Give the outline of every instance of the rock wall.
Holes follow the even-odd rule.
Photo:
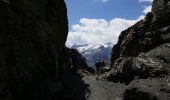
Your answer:
[[[152,12],[148,13],[145,18],[145,19],[138,22],[137,23],[121,33],[119,37],[118,43],[113,47],[112,51],[112,55],[111,59],[112,65],[117,58],[122,57],[128,57],[135,56],[135,57],[139,55],[139,53],[144,52],[144,53],[160,45],[165,43],[169,43],[170,41],[170,7],[169,0],[154,0],[153,5]]]
[[[3,100],[51,100],[54,94],[58,91],[59,87],[58,76],[58,64],[57,60],[60,53],[65,43],[68,31],[67,11],[66,6],[63,0],[0,0],[0,99]]]

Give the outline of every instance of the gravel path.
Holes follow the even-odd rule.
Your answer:
[[[114,83],[102,80],[96,80],[96,76],[90,76],[92,77],[87,77],[83,78],[84,82],[89,85],[89,90],[86,95],[87,100],[122,100],[122,94],[125,89],[125,85],[121,84],[123,85],[119,84],[118,86],[118,84],[114,84]]]

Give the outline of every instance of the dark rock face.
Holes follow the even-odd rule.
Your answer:
[[[146,52],[164,43],[169,43],[170,41],[170,33],[169,29],[170,23],[170,11],[169,0],[155,0],[153,4],[152,12],[148,13],[145,18],[145,19],[140,21],[131,27],[121,33],[119,37],[118,43],[113,47],[112,52],[112,59],[111,57],[112,65],[116,59],[120,57],[128,57],[135,56],[135,57],[139,55],[139,53],[144,52]]]
[[[3,100],[44,100],[48,100],[52,99],[54,94],[59,90],[59,83],[57,78],[58,76],[58,64],[57,59],[59,54],[64,46],[66,39],[68,31],[67,13],[66,6],[63,0],[0,0],[0,47],[1,45],[0,52],[0,99]]]

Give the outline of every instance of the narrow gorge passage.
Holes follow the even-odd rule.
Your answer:
[[[170,0],[103,0],[30,0],[0,0],[0,100],[170,100]],[[78,11],[77,15],[72,14],[73,17],[69,17],[69,8],[71,11],[71,7],[74,12]],[[100,64],[100,67],[97,73],[95,72],[96,63]],[[74,5],[73,7],[66,5],[66,1]],[[134,16],[140,17],[134,20]],[[120,14],[121,18],[115,18],[119,15]],[[85,19],[84,14],[88,15]],[[79,5],[80,1],[83,5]],[[110,9],[114,7],[118,9]],[[147,7],[141,8],[147,5]],[[72,47],[66,47],[72,45]],[[79,9],[75,7],[80,7]]]

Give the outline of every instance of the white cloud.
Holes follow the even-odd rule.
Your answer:
[[[146,14],[151,11],[151,6],[145,6],[143,11],[143,14],[136,19],[132,20],[130,20],[122,18],[112,18],[114,19],[107,21],[109,20],[101,19],[96,19],[82,18],[78,24],[72,25],[71,30],[68,35],[66,45],[70,47],[71,46],[74,44],[95,44],[97,43],[101,44],[105,43],[110,42],[114,44],[116,43],[121,32],[134,24],[138,21],[142,19],[144,19],[145,15]],[[151,2],[154,0],[138,0],[141,2]],[[108,0],[101,0],[106,2]]]
[[[139,0],[139,2],[153,2],[153,0]]]
[[[146,14],[149,12],[151,12],[152,6],[148,6],[144,7],[144,10],[142,12]]]
[[[139,20],[143,18],[143,16],[140,16],[138,19],[134,20],[129,20],[121,18],[115,18],[109,21],[108,21],[104,19],[92,19],[84,18],[80,19],[80,23],[72,26],[72,31],[69,32],[68,38],[66,44],[68,46],[70,46],[74,44],[86,44],[105,43],[110,42],[115,44],[117,42],[119,34],[124,30],[129,27],[135,23]]]

